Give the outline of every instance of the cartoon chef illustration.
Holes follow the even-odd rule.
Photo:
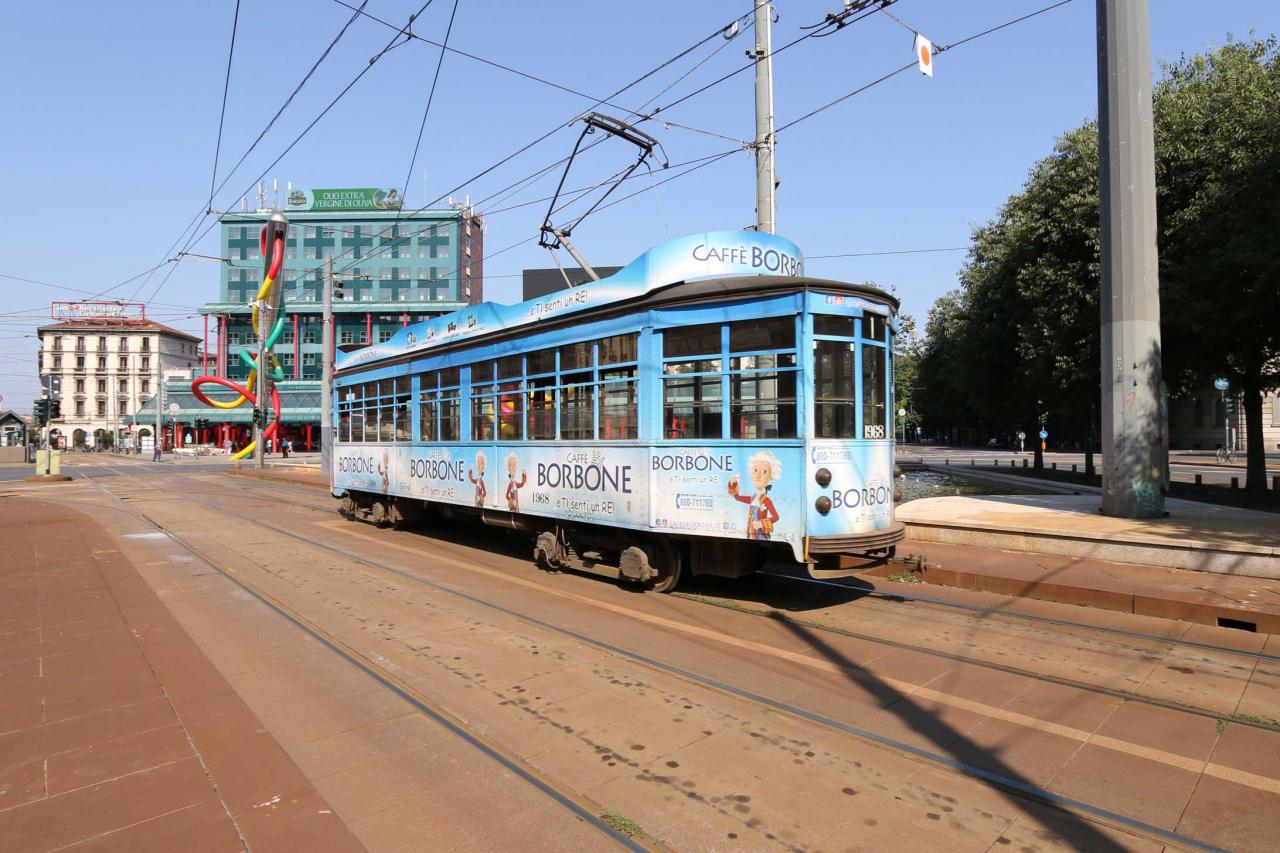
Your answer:
[[[516,481],[516,473],[518,466],[517,454],[513,451],[508,453],[506,459],[507,471],[509,479],[506,490],[506,499],[510,513],[519,513],[519,489],[525,486],[527,482],[527,471],[521,471],[520,481]]]
[[[381,475],[382,483],[382,490],[384,494],[389,494],[389,475],[390,471],[389,460],[389,452],[383,449],[381,464],[377,466],[377,472]]]
[[[747,534],[748,538],[758,540],[769,540],[774,526],[779,516],[774,504],[768,495],[773,481],[781,478],[781,462],[769,451],[762,450],[750,457],[748,461],[748,472],[757,493],[749,496],[740,494],[739,480],[736,474],[730,478],[727,488],[729,493],[737,501],[748,504],[748,513]]]
[[[469,469],[468,474],[468,478],[475,486],[475,507],[483,507],[487,495],[487,491],[484,480],[486,462],[486,458],[484,452],[477,452],[475,459],[475,471]]]

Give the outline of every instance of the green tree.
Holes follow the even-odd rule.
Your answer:
[[[1263,393],[1280,386],[1280,200],[1275,187],[1280,171],[1280,47],[1274,37],[1229,44],[1207,55],[1185,58],[1164,67],[1164,76],[1154,93],[1158,185],[1160,190],[1161,291],[1166,380],[1175,391],[1203,388],[1214,375],[1226,376],[1242,394],[1248,445],[1246,488],[1257,492],[1267,489],[1262,428]]]

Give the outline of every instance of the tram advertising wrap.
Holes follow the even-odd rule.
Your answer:
[[[888,528],[892,523],[894,483],[892,471],[892,450],[889,441],[854,444],[839,442],[816,442],[810,445],[806,479],[809,489],[809,535],[814,536],[841,535]],[[831,510],[825,515],[814,509],[815,501],[824,496],[831,501]],[[817,473],[823,469],[831,474],[827,487],[818,486]]]
[[[799,480],[805,467],[802,447],[737,448],[723,447],[652,449],[614,446],[536,447],[510,445],[413,447],[341,446],[335,453],[334,480],[336,487],[571,520],[652,529],[665,532],[748,538],[757,541],[786,541],[798,549],[804,537],[804,510]],[[826,524],[846,524],[864,516],[848,504]],[[839,472],[835,482],[853,482],[853,466],[828,465]],[[880,525],[863,523],[864,530]]]
[[[677,448],[649,453],[653,513],[652,526],[658,530],[798,543],[802,540],[804,527],[798,479],[802,470],[803,449],[775,447],[765,449],[733,447]]]

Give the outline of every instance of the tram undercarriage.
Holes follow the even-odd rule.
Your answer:
[[[344,516],[379,526],[405,527],[433,517],[455,522],[473,522],[533,536],[533,560],[545,570],[585,572],[613,579],[637,583],[659,593],[674,590],[685,574],[736,578],[755,573],[771,563],[795,566],[791,551],[785,543],[764,543],[713,538],[647,534],[643,532],[588,524],[575,524],[552,518],[446,504],[434,504],[415,499],[351,491],[342,494],[340,511]],[[892,559],[903,534],[903,525],[897,524],[890,529],[862,536],[810,538],[807,545],[809,575],[825,579],[846,577]]]

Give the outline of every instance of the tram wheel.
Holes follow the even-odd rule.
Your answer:
[[[374,500],[370,507],[370,512],[369,521],[379,527],[387,525],[389,516],[386,503],[381,500]]]
[[[682,566],[679,552],[668,539],[655,539],[646,544],[646,549],[651,556],[651,564],[658,572],[658,576],[649,583],[648,589],[654,592],[665,593],[673,591],[680,582],[682,575]]]
[[[356,513],[356,504],[352,496],[348,493],[344,493],[341,499],[340,508],[340,513],[345,516],[349,517],[354,517]]]

